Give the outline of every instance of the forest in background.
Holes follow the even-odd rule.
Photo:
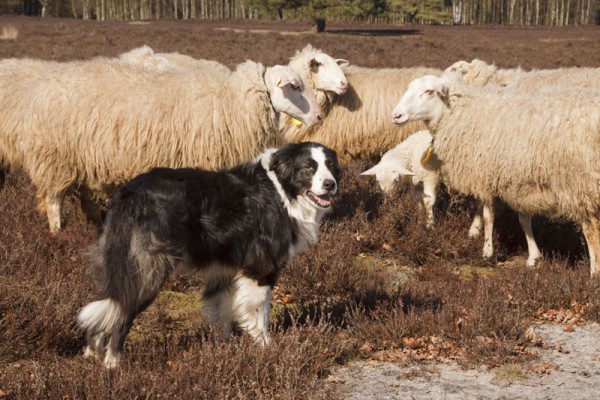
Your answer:
[[[105,20],[122,20],[137,21],[161,19],[256,19],[283,20],[311,20],[316,22],[318,31],[325,30],[325,21],[355,21],[406,24],[467,25],[492,24],[501,25],[535,25],[558,26],[600,24],[600,0],[385,0],[4,0],[0,6],[0,14],[5,14]]]

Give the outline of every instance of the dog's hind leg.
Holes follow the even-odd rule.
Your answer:
[[[87,344],[84,350],[83,356],[87,358],[88,357],[93,357],[99,360],[103,356],[104,350],[104,342],[105,336],[103,332],[98,332],[100,333],[88,334],[87,340]]]
[[[133,318],[129,322],[123,323],[118,325],[114,327],[107,346],[106,353],[104,360],[105,367],[109,369],[117,367],[120,359],[125,339],[132,325]]]
[[[272,296],[272,287],[269,285],[261,285],[254,279],[246,277],[239,272],[234,281],[233,308],[234,318],[242,328],[250,334],[256,342],[266,345],[270,340],[268,334],[270,303]]]

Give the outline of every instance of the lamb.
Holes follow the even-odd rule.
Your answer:
[[[281,132],[284,140],[290,142],[315,141],[323,144],[335,150],[341,162],[347,162],[353,159],[380,156],[410,135],[424,128],[422,124],[411,124],[402,129],[397,129],[389,123],[389,112],[385,111],[392,102],[396,102],[406,89],[410,81],[419,76],[427,74],[442,74],[440,70],[425,68],[376,69],[350,66],[343,69],[350,83],[349,91],[341,96],[336,96],[329,106],[323,106],[324,120],[320,125],[312,129],[299,129],[288,124]]]
[[[479,89],[460,84],[448,84],[447,79],[433,76],[424,76],[413,81],[393,111],[392,117],[395,124],[403,125],[411,121],[423,121],[435,138],[434,150],[440,162],[443,179],[456,189],[479,199],[488,210],[484,217],[493,220],[492,202],[496,197],[521,214],[519,219],[527,238],[528,248],[533,242],[527,219],[536,214],[566,218],[581,224],[588,245],[591,276],[598,273],[597,257],[600,253],[600,160],[597,156],[600,145],[597,139],[600,132],[600,91],[562,90],[547,90],[542,97],[528,91]],[[484,256],[492,255],[493,249],[491,241],[484,246]],[[529,263],[537,250],[529,248]],[[485,228],[490,233],[494,225],[486,223]]]
[[[421,130],[411,135],[405,140],[386,152],[381,158],[380,163],[359,175],[366,176],[374,175],[384,194],[388,195],[392,192],[396,182],[399,178],[404,183],[413,184],[415,198],[422,202],[427,214],[427,228],[433,227],[434,220],[433,209],[436,199],[436,187],[440,180],[438,160],[432,154],[433,136],[426,130]]]
[[[199,59],[175,52],[171,53],[154,53],[153,49],[145,45],[121,54],[118,58],[123,62],[132,65],[140,65],[162,71],[192,69],[196,69],[229,75],[232,71],[225,65],[215,60]]]
[[[21,69],[0,62],[0,109],[3,113],[0,123],[0,155],[4,164],[21,166],[29,176],[37,190],[38,209],[47,213],[51,232],[61,229],[60,213],[61,203],[67,189],[78,186],[88,188],[100,198],[107,198],[121,185],[133,177],[153,167],[201,167],[207,169],[225,168],[252,159],[275,142],[279,113],[286,113],[310,126],[317,124],[321,117],[315,97],[296,72],[285,66],[265,67],[249,60],[241,64],[230,75],[204,74],[199,71],[160,71],[100,59],[88,61],[64,63],[44,71],[28,72],[26,60]]]

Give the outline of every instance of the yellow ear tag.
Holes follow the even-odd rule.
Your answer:
[[[295,118],[292,118],[292,121],[294,125],[298,127],[302,125],[303,124],[302,121],[299,120]]]
[[[431,145],[428,150],[426,155],[421,161],[422,165],[424,166],[427,164],[431,157],[433,152],[433,148]]]
[[[282,82],[282,78],[280,77],[279,77],[276,82],[276,86],[279,87],[280,83]]]

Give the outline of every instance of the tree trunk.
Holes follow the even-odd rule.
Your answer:
[[[315,30],[317,33],[321,33],[325,31],[326,23],[325,19],[320,18],[316,18],[313,20],[314,24]]]

